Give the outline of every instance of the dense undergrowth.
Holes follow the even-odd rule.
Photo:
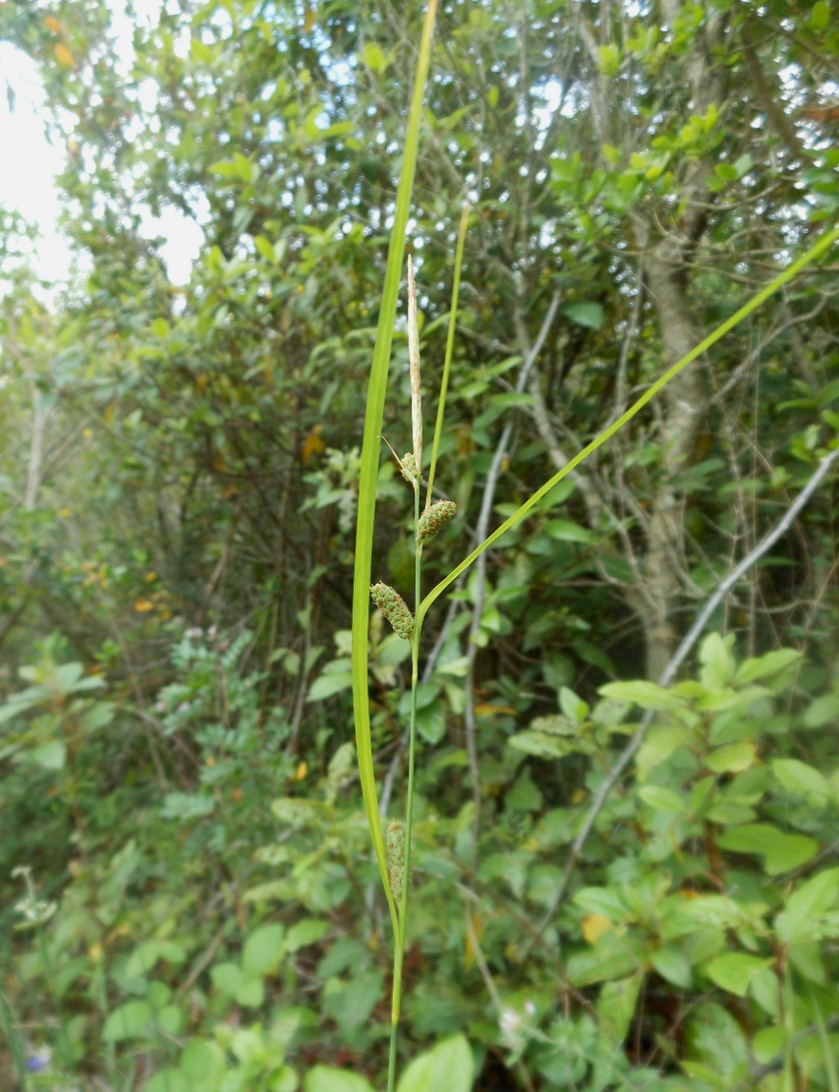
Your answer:
[[[482,830],[474,869],[473,806],[464,747],[438,737],[457,689],[458,657],[445,655],[422,696],[424,738],[417,787],[412,921],[407,954],[406,1051],[441,1043],[465,1070],[448,1088],[470,1088],[471,1055],[454,1036],[465,1035],[488,1087],[620,1089],[778,1088],[789,1059],[814,1089],[834,1087],[836,938],[839,933],[839,873],[832,853],[839,837],[839,761],[835,733],[823,730],[839,715],[839,689],[791,650],[738,660],[731,640],[712,635],[703,642],[695,675],[667,690],[646,682],[610,683],[591,704],[561,686],[550,701],[500,681],[481,712]],[[173,641],[169,654],[174,681],[161,688],[147,718],[178,762],[163,777],[148,740],[142,745],[129,725],[135,712],[101,675],[88,675],[51,641],[25,676],[30,685],[1,709],[17,764],[3,783],[3,810],[15,838],[4,837],[4,871],[26,862],[38,894],[18,875],[16,904],[5,909],[4,1023],[13,1025],[12,1045],[31,1066],[29,1086],[200,1089],[362,1089],[362,1074],[377,1088],[388,1036],[388,949],[354,768],[353,748],[327,729],[318,751],[289,755],[287,718],[259,711],[264,674],[245,667],[252,637],[190,630]],[[569,847],[609,766],[646,709],[658,711],[624,785],[612,793],[581,852],[567,899],[555,904]],[[391,635],[374,647],[375,677],[392,683],[407,646]],[[389,688],[376,704],[375,732],[385,751],[399,717],[399,693]],[[340,659],[319,677],[324,692],[341,676]],[[348,717],[347,702],[324,697],[333,718]]]

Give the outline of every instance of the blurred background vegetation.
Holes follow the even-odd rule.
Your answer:
[[[349,666],[354,507],[364,400],[422,6],[412,0],[168,0],[136,27],[130,59],[117,45],[106,0],[3,0],[0,37],[37,61],[52,113],[43,120],[67,155],[58,186],[77,273],[47,294],[15,242],[29,227],[2,210],[0,337],[0,1007],[8,1088],[357,1091],[381,1086],[389,1019],[389,940],[355,777]],[[456,586],[425,622],[415,897],[407,963],[405,1057],[447,1058],[448,1089],[838,1089],[839,868],[836,487],[829,478],[799,521],[728,595],[685,682],[667,694],[654,685],[712,590],[782,516],[835,441],[839,420],[839,257],[835,251],[713,348]],[[658,376],[834,223],[839,202],[839,21],[828,1],[453,0],[441,4],[408,244],[417,264],[428,421],[444,355],[454,245],[463,201],[472,205],[438,485],[460,514],[425,554],[428,582],[442,575]],[[386,804],[402,794],[407,647],[371,617],[371,699]],[[390,460],[381,466],[374,573],[406,593],[413,569],[410,496]],[[174,209],[200,227],[204,241],[185,284],[173,283],[149,224]],[[384,434],[400,453],[410,447],[407,338],[399,323]],[[572,859],[569,851],[644,709],[657,717]],[[430,1062],[406,1089],[435,1088]],[[449,1065],[462,1039],[471,1045],[470,1064]]]

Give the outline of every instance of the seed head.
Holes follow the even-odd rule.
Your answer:
[[[380,582],[370,588],[372,600],[389,621],[398,636],[410,641],[413,633],[414,619],[407,605],[400,595],[391,587]]]
[[[456,510],[455,502],[448,500],[439,500],[423,511],[418,520],[416,531],[417,541],[421,543],[431,539],[454,517]]]
[[[404,822],[394,819],[389,821],[386,836],[386,855],[388,867],[388,874],[392,893],[395,901],[399,902],[402,898],[405,870],[406,830]]]
[[[404,479],[416,488],[419,480],[416,461],[412,452],[407,452],[399,461],[400,471]]]

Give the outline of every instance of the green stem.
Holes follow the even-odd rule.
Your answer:
[[[463,204],[455,256],[452,293],[446,349],[440,391],[428,476],[428,484],[426,498],[426,508],[433,503],[433,487],[437,461],[445,414],[445,407],[454,343],[462,263],[470,211],[469,204]]]
[[[397,1048],[398,1026],[398,1017],[392,1021],[390,1043],[390,1050],[388,1074],[388,1092],[394,1092],[395,1088]],[[396,995],[396,963],[394,963],[394,998]],[[401,964],[400,966],[400,991],[401,989]]]
[[[411,867],[413,805],[418,684],[419,646],[420,629],[415,625],[411,643],[412,663],[407,792],[406,797],[404,871],[394,947],[394,973],[393,980],[390,1053],[388,1076],[388,1092],[394,1092],[396,1072],[396,1057],[398,1026],[401,1012],[402,980],[406,935]],[[419,603],[421,595],[421,575],[422,545],[418,542],[416,546],[415,563],[415,602]],[[415,528],[420,514],[420,483],[414,488],[414,520]]]

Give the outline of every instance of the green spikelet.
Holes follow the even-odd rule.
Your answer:
[[[405,823],[400,820],[393,819],[389,821],[386,834],[386,852],[390,885],[395,900],[398,904],[402,897],[405,871],[405,860],[406,834]]]
[[[400,471],[404,479],[415,488],[418,484],[418,472],[415,458],[412,452],[408,452],[399,460]]]
[[[417,541],[421,543],[430,540],[455,516],[456,506],[455,502],[448,500],[439,500],[423,511],[417,522]]]
[[[405,602],[392,587],[380,582],[370,588],[371,598],[390,622],[395,632],[401,637],[410,641],[413,633],[414,623],[413,617]]]

